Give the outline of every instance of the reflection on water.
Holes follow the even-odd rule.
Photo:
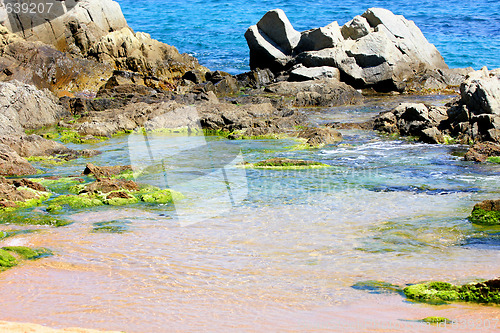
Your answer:
[[[464,304],[434,306],[407,302],[398,294],[373,294],[350,287],[361,281],[378,280],[400,285],[427,280],[443,280],[459,283],[500,276],[499,230],[472,226],[466,218],[475,202],[498,196],[499,167],[495,165],[478,165],[461,161],[451,153],[464,147],[419,144],[383,139],[368,131],[344,131],[345,141],[340,145],[308,150],[291,150],[294,141],[285,140],[237,141],[244,160],[254,162],[276,156],[314,160],[329,164],[332,168],[303,170],[267,170],[245,169],[248,195],[231,210],[223,210],[207,219],[202,198],[215,189],[205,183],[184,200],[187,206],[193,198],[200,200],[190,212],[192,219],[202,221],[183,227],[172,213],[173,207],[121,208],[102,207],[68,215],[77,223],[58,229],[43,228],[41,232],[17,235],[2,241],[52,248],[56,255],[0,274],[1,319],[36,322],[57,326],[79,326],[135,332],[203,331],[324,330],[337,332],[410,331],[434,332],[438,329],[411,321],[430,316],[442,316],[455,320],[476,319],[480,324],[498,317],[498,307]],[[105,153],[95,163],[129,164],[125,157],[127,138],[116,138],[101,145]],[[83,170],[84,160],[78,160],[60,173],[68,174]],[[180,178],[193,172],[193,165],[177,165],[175,171]],[[470,332],[462,327],[454,327],[453,332]],[[181,143],[193,139],[176,137]],[[328,119],[328,111],[322,111],[321,116]],[[218,138],[207,138],[207,142],[215,142]]]

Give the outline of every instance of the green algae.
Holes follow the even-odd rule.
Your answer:
[[[274,169],[277,170],[292,170],[309,169],[331,167],[331,166],[323,163],[314,161],[298,160],[275,158],[259,162],[253,163],[244,164],[243,166],[246,168]]]
[[[367,291],[370,293],[374,294],[393,293],[402,294],[403,292],[402,288],[399,286],[385,282],[381,281],[371,280],[367,280],[369,281],[364,281],[358,282],[351,286],[354,289]]]
[[[104,203],[98,198],[94,196],[86,195],[63,195],[51,200],[48,204],[47,211],[51,212],[55,212],[61,210],[65,205],[73,209],[78,209],[94,207],[104,205]]]
[[[49,192],[37,191],[33,189],[25,187],[18,187],[17,189],[31,192],[37,195],[38,197],[26,200],[26,201],[14,201],[15,207],[0,207],[0,214],[5,213],[13,212],[25,208],[30,208],[39,206],[45,201],[49,199],[53,194]]]
[[[37,248],[33,249],[28,247],[20,246],[12,246],[10,247],[4,247],[0,248],[0,272],[5,271],[5,270],[16,266],[19,264],[19,260],[35,260],[44,257],[49,256],[53,254],[49,249],[43,248]]]
[[[493,163],[495,163],[500,164],[500,156],[490,156],[492,157],[488,157],[487,161]]]
[[[17,212],[12,212],[0,214],[0,224],[30,225],[47,226],[58,227],[67,226],[73,222],[53,216],[49,214],[45,214],[31,211],[15,211]]]
[[[129,231],[129,229],[128,225],[132,223],[129,222],[119,221],[109,221],[105,222],[98,222],[93,224],[94,226],[92,232],[97,233],[116,233],[120,234]]]
[[[480,208],[474,208],[474,209],[469,217],[469,221],[475,224],[484,225],[488,225],[492,226],[495,225],[500,225],[500,211],[487,211]]]
[[[49,250],[45,248],[39,248],[33,249],[28,247],[20,246],[10,246],[8,247],[2,247],[2,251],[3,250],[15,253],[21,257],[22,258],[28,260],[32,260],[52,255],[52,251]]]
[[[44,166],[58,166],[67,163],[67,161],[66,160],[51,156],[32,156],[27,158],[28,161],[31,162],[37,163]]]
[[[129,194],[133,192],[131,192],[123,190],[121,191],[116,191],[108,193],[105,197],[104,195],[102,200],[105,204],[113,206],[121,206],[134,204],[139,202],[139,200],[136,196]],[[130,197],[126,198],[118,197],[110,198],[110,195],[111,197],[113,193],[119,193],[121,192],[126,193]]]
[[[492,280],[484,282],[466,284],[461,286],[457,286],[446,282],[432,282],[417,284],[406,287],[403,291],[406,297],[412,300],[426,302],[455,302],[460,301],[480,303],[493,303],[500,304],[500,280]]]
[[[21,234],[26,234],[34,232],[34,230],[9,230],[5,231],[0,231],[0,240],[15,236]]]
[[[89,139],[74,130],[63,129],[58,131],[59,135],[58,140],[64,143],[84,144],[88,144],[101,142],[106,140],[108,139],[107,137],[93,136]]]
[[[420,322],[434,324],[445,323],[449,324],[453,323],[453,321],[449,319],[443,317],[431,316],[429,317],[427,317],[417,321]]]
[[[5,250],[1,249],[0,250],[0,272],[8,268],[14,267],[18,264],[17,260],[12,254]]]
[[[166,189],[164,190],[159,190],[152,192],[140,195],[141,200],[147,203],[162,204],[167,204],[184,198],[184,196],[180,193],[176,191]]]

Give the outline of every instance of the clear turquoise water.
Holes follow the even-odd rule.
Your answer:
[[[491,68],[500,68],[500,1],[494,0],[453,0],[391,1],[387,0],[357,1],[350,0],[340,1],[311,0],[273,1],[179,0],[118,0],[129,24],[134,30],[147,32],[160,41],[176,46],[182,52],[187,52],[197,57],[202,64],[212,69],[224,70],[234,74],[248,71],[248,49],[243,35],[247,28],[258,21],[266,11],[277,8],[283,9],[296,29],[300,31],[329,24],[334,20],[342,24],[371,7],[383,7],[414,21],[430,42],[436,45],[450,67],[457,68],[470,66],[478,69],[484,66]]]

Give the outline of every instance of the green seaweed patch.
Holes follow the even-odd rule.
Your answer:
[[[134,204],[139,202],[139,199],[135,196],[131,194],[131,192],[125,190],[122,190],[118,191],[113,191],[106,194],[105,197],[103,194],[102,200],[105,204],[113,206],[121,206]]]
[[[403,294],[403,289],[399,286],[385,282],[381,281],[371,280],[367,280],[369,281],[364,281],[358,282],[351,286],[353,289],[366,291],[372,294],[395,293],[399,294]]]
[[[35,178],[29,179],[39,183],[45,187],[49,190],[53,192],[62,194],[67,193],[72,193],[71,188],[76,185],[81,184],[85,180],[81,178],[71,177],[65,177],[61,178],[54,179],[44,178]]]
[[[500,156],[490,156],[492,157],[488,157],[487,161],[493,163],[495,163],[500,164]]]
[[[49,226],[55,227],[59,227],[66,226],[73,223],[73,222],[53,216],[48,214],[38,213],[30,211],[17,211],[15,212],[11,212],[0,215],[0,224],[28,225]]]
[[[21,234],[26,234],[34,232],[34,230],[8,230],[4,231],[0,231],[0,240],[15,236]]]
[[[95,196],[89,195],[63,195],[51,200],[48,204],[47,211],[52,212],[56,212],[61,210],[65,206],[69,207],[73,209],[80,209],[94,207],[104,205],[104,204],[100,199]]]
[[[97,233],[116,233],[120,234],[129,231],[129,226],[132,222],[124,221],[109,221],[105,222],[98,222],[93,224],[94,226],[92,232]]]
[[[259,162],[253,163],[248,163],[243,165],[244,167],[249,168],[267,169],[284,170],[290,170],[311,169],[320,168],[331,167],[330,165],[315,161],[298,160],[278,158],[274,158]]]
[[[0,213],[6,213],[13,212],[20,209],[27,208],[35,207],[41,205],[45,201],[49,199],[52,195],[52,193],[40,191],[25,187],[18,187],[17,189],[31,192],[37,195],[37,197],[23,201],[16,201],[12,203],[16,206],[14,207],[0,207]]]
[[[182,194],[176,191],[166,189],[164,190],[159,190],[152,192],[140,195],[140,199],[145,202],[147,203],[162,204],[166,204],[174,202],[174,201],[183,199],[184,197]]]
[[[137,178],[141,173],[142,172],[135,172],[132,170],[126,170],[117,175],[114,175],[110,176],[110,178],[115,179],[119,179],[132,180]]]
[[[49,249],[43,248],[37,248],[33,249],[28,247],[20,246],[11,246],[9,247],[2,247],[2,251],[3,250],[15,253],[21,257],[22,258],[28,260],[33,260],[52,255],[53,253]]]
[[[500,304],[500,280],[491,280],[483,282],[466,284],[461,286],[457,286],[446,282],[432,282],[417,284],[406,287],[403,291],[406,297],[412,300],[426,302],[437,302],[441,301],[448,302],[453,302],[462,301],[480,303],[493,303]]]
[[[488,225],[492,226],[495,225],[500,225],[500,211],[487,211],[480,208],[474,208],[474,209],[469,217],[469,221],[475,224],[484,225]]]
[[[204,131],[200,128],[183,127],[179,127],[177,128],[161,128],[150,130],[145,130],[149,133],[156,134],[161,134],[177,136],[191,136],[193,135],[200,136],[204,135]]]
[[[32,156],[27,158],[28,161],[33,163],[37,163],[41,165],[48,166],[56,166],[65,164],[68,161],[52,156]]]
[[[7,251],[3,249],[0,249],[0,271],[16,266],[18,264],[17,260],[12,254]]]
[[[431,316],[430,316],[417,321],[418,322],[428,323],[433,324],[437,324],[444,323],[449,324],[453,323],[453,321],[449,319],[443,317]]]
[[[97,136],[90,136],[90,138],[87,138],[87,136],[84,136],[78,133],[77,131],[73,130],[64,129],[59,131],[59,136],[58,138],[61,142],[65,143],[84,144],[89,144],[96,143],[104,141],[108,139],[107,137]]]
[[[134,132],[133,130],[120,130],[122,131],[118,131],[113,134],[112,133],[112,137],[117,137],[126,135],[130,134]]]

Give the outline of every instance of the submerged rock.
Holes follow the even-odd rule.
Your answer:
[[[487,161],[491,157],[500,157],[500,144],[495,143],[491,142],[480,142],[473,145],[467,152],[464,157],[464,160],[469,161],[479,162],[483,162]]]
[[[403,293],[410,299],[418,301],[431,302],[440,302],[438,301],[451,302],[462,301],[480,303],[493,303],[500,304],[500,278],[478,283],[472,283],[459,286],[444,282],[432,282],[412,285],[403,289]]]
[[[330,165],[315,161],[302,160],[283,158],[274,158],[254,163],[245,164],[245,166],[255,168],[276,169],[282,170],[287,169],[304,169],[313,168],[330,167]]]
[[[325,145],[337,143],[343,140],[342,134],[338,131],[332,128],[325,127],[327,128],[309,128],[302,130],[298,132],[297,137],[305,140],[308,145],[312,147],[321,147]]]
[[[126,166],[97,166],[92,163],[88,163],[86,166],[85,170],[83,172],[84,175],[93,175],[97,178],[108,177],[115,176],[123,173],[127,171],[131,171],[132,169],[130,165]]]
[[[483,225],[500,225],[500,199],[496,200],[486,200],[482,202],[475,205],[470,216],[469,215],[469,220],[473,223]]]
[[[38,183],[25,179],[15,179],[13,180],[0,177],[0,210],[12,210],[16,208],[29,207],[36,206],[42,203],[42,201],[46,200],[52,195],[43,186]]]

